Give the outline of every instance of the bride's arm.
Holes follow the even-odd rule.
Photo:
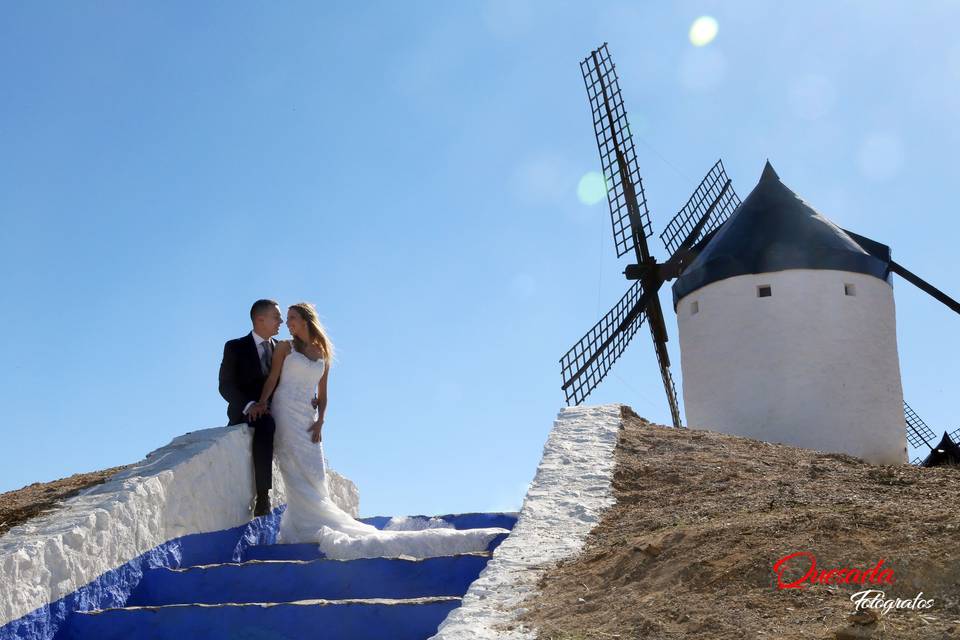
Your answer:
[[[317,422],[322,425],[324,419],[324,415],[327,405],[327,384],[330,368],[329,363],[318,385],[317,407],[319,416]]]
[[[327,384],[330,366],[329,368],[329,362],[318,385],[318,394],[316,399],[318,412],[318,419],[307,429],[311,434],[311,442],[318,443],[322,441],[322,427],[324,420],[324,415],[327,405]]]
[[[273,392],[279,380],[283,362],[290,351],[290,344],[284,341],[277,346],[272,359],[271,370],[267,379],[264,384],[259,402],[258,404],[265,405]]]

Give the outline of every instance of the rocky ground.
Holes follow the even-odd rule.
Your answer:
[[[60,502],[76,494],[82,489],[102,483],[111,476],[127,467],[121,466],[88,473],[75,474],[67,478],[44,483],[34,483],[21,489],[0,494],[0,535],[31,518],[54,509]]]
[[[627,409],[618,447],[614,483],[616,502],[589,536],[583,553],[549,570],[521,622],[537,628],[540,640],[708,638],[712,640],[778,638],[874,638],[919,639],[960,638],[960,468],[923,469],[910,466],[875,466],[846,455],[828,454],[692,429],[678,430],[652,425]],[[798,552],[813,553],[819,570],[845,567],[870,570],[882,559],[882,569],[893,569],[893,584],[803,584],[804,588],[780,589],[773,565],[782,557]],[[931,609],[895,609],[881,615],[855,614],[850,595],[868,588],[881,589],[889,600],[934,599]],[[807,558],[788,560],[781,581],[800,580],[811,565]]]

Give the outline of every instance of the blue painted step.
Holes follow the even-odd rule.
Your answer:
[[[317,544],[311,543],[302,544],[278,544],[250,546],[243,550],[243,560],[299,560],[306,561],[320,559],[324,557]],[[510,534],[501,534],[494,537],[488,545],[486,551],[491,552]]]
[[[306,638],[322,638],[326,640],[423,640],[432,636],[447,614],[460,605],[460,598],[449,597],[408,600],[358,600],[334,601],[318,600],[271,604],[176,605],[160,607],[126,608],[73,614],[66,636],[67,640],[85,640],[93,638],[100,640],[183,640],[197,638],[208,640],[302,640]]]
[[[432,596],[462,596],[487,564],[489,553],[477,553],[417,560],[404,558],[378,558],[351,560],[275,561],[219,564],[179,569],[158,568],[148,571],[125,605],[132,606],[203,603],[289,602],[308,599],[387,598],[399,599]]]
[[[72,613],[56,640],[143,638],[186,640],[190,638],[271,639],[319,637],[329,640],[418,640],[431,637],[447,614],[460,605],[460,597],[484,568],[492,552],[507,535],[493,538],[486,552],[417,560],[403,557],[336,561],[322,558],[317,544],[275,545],[276,533],[284,506],[279,507],[268,517],[255,519],[239,532],[234,530],[187,536],[176,541],[175,556],[180,569],[156,568],[145,572],[138,586],[121,608]],[[456,528],[500,527],[511,530],[517,521],[517,513],[470,513],[438,516]],[[363,521],[382,529],[391,518],[374,516]],[[414,521],[428,516],[413,516]]]

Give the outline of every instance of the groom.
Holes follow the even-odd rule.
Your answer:
[[[255,302],[249,312],[254,329],[246,336],[226,342],[219,373],[219,392],[228,403],[227,412],[230,426],[245,422],[254,429],[252,451],[257,496],[254,513],[255,517],[270,514],[270,506],[269,493],[272,483],[272,465],[275,424],[271,415],[252,405],[259,401],[264,383],[269,374],[276,342],[273,338],[283,323],[278,303],[274,300],[262,299]]]

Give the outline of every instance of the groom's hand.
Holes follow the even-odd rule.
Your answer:
[[[251,420],[252,421],[256,421],[261,417],[268,412],[267,405],[258,402],[252,406],[248,414]]]

